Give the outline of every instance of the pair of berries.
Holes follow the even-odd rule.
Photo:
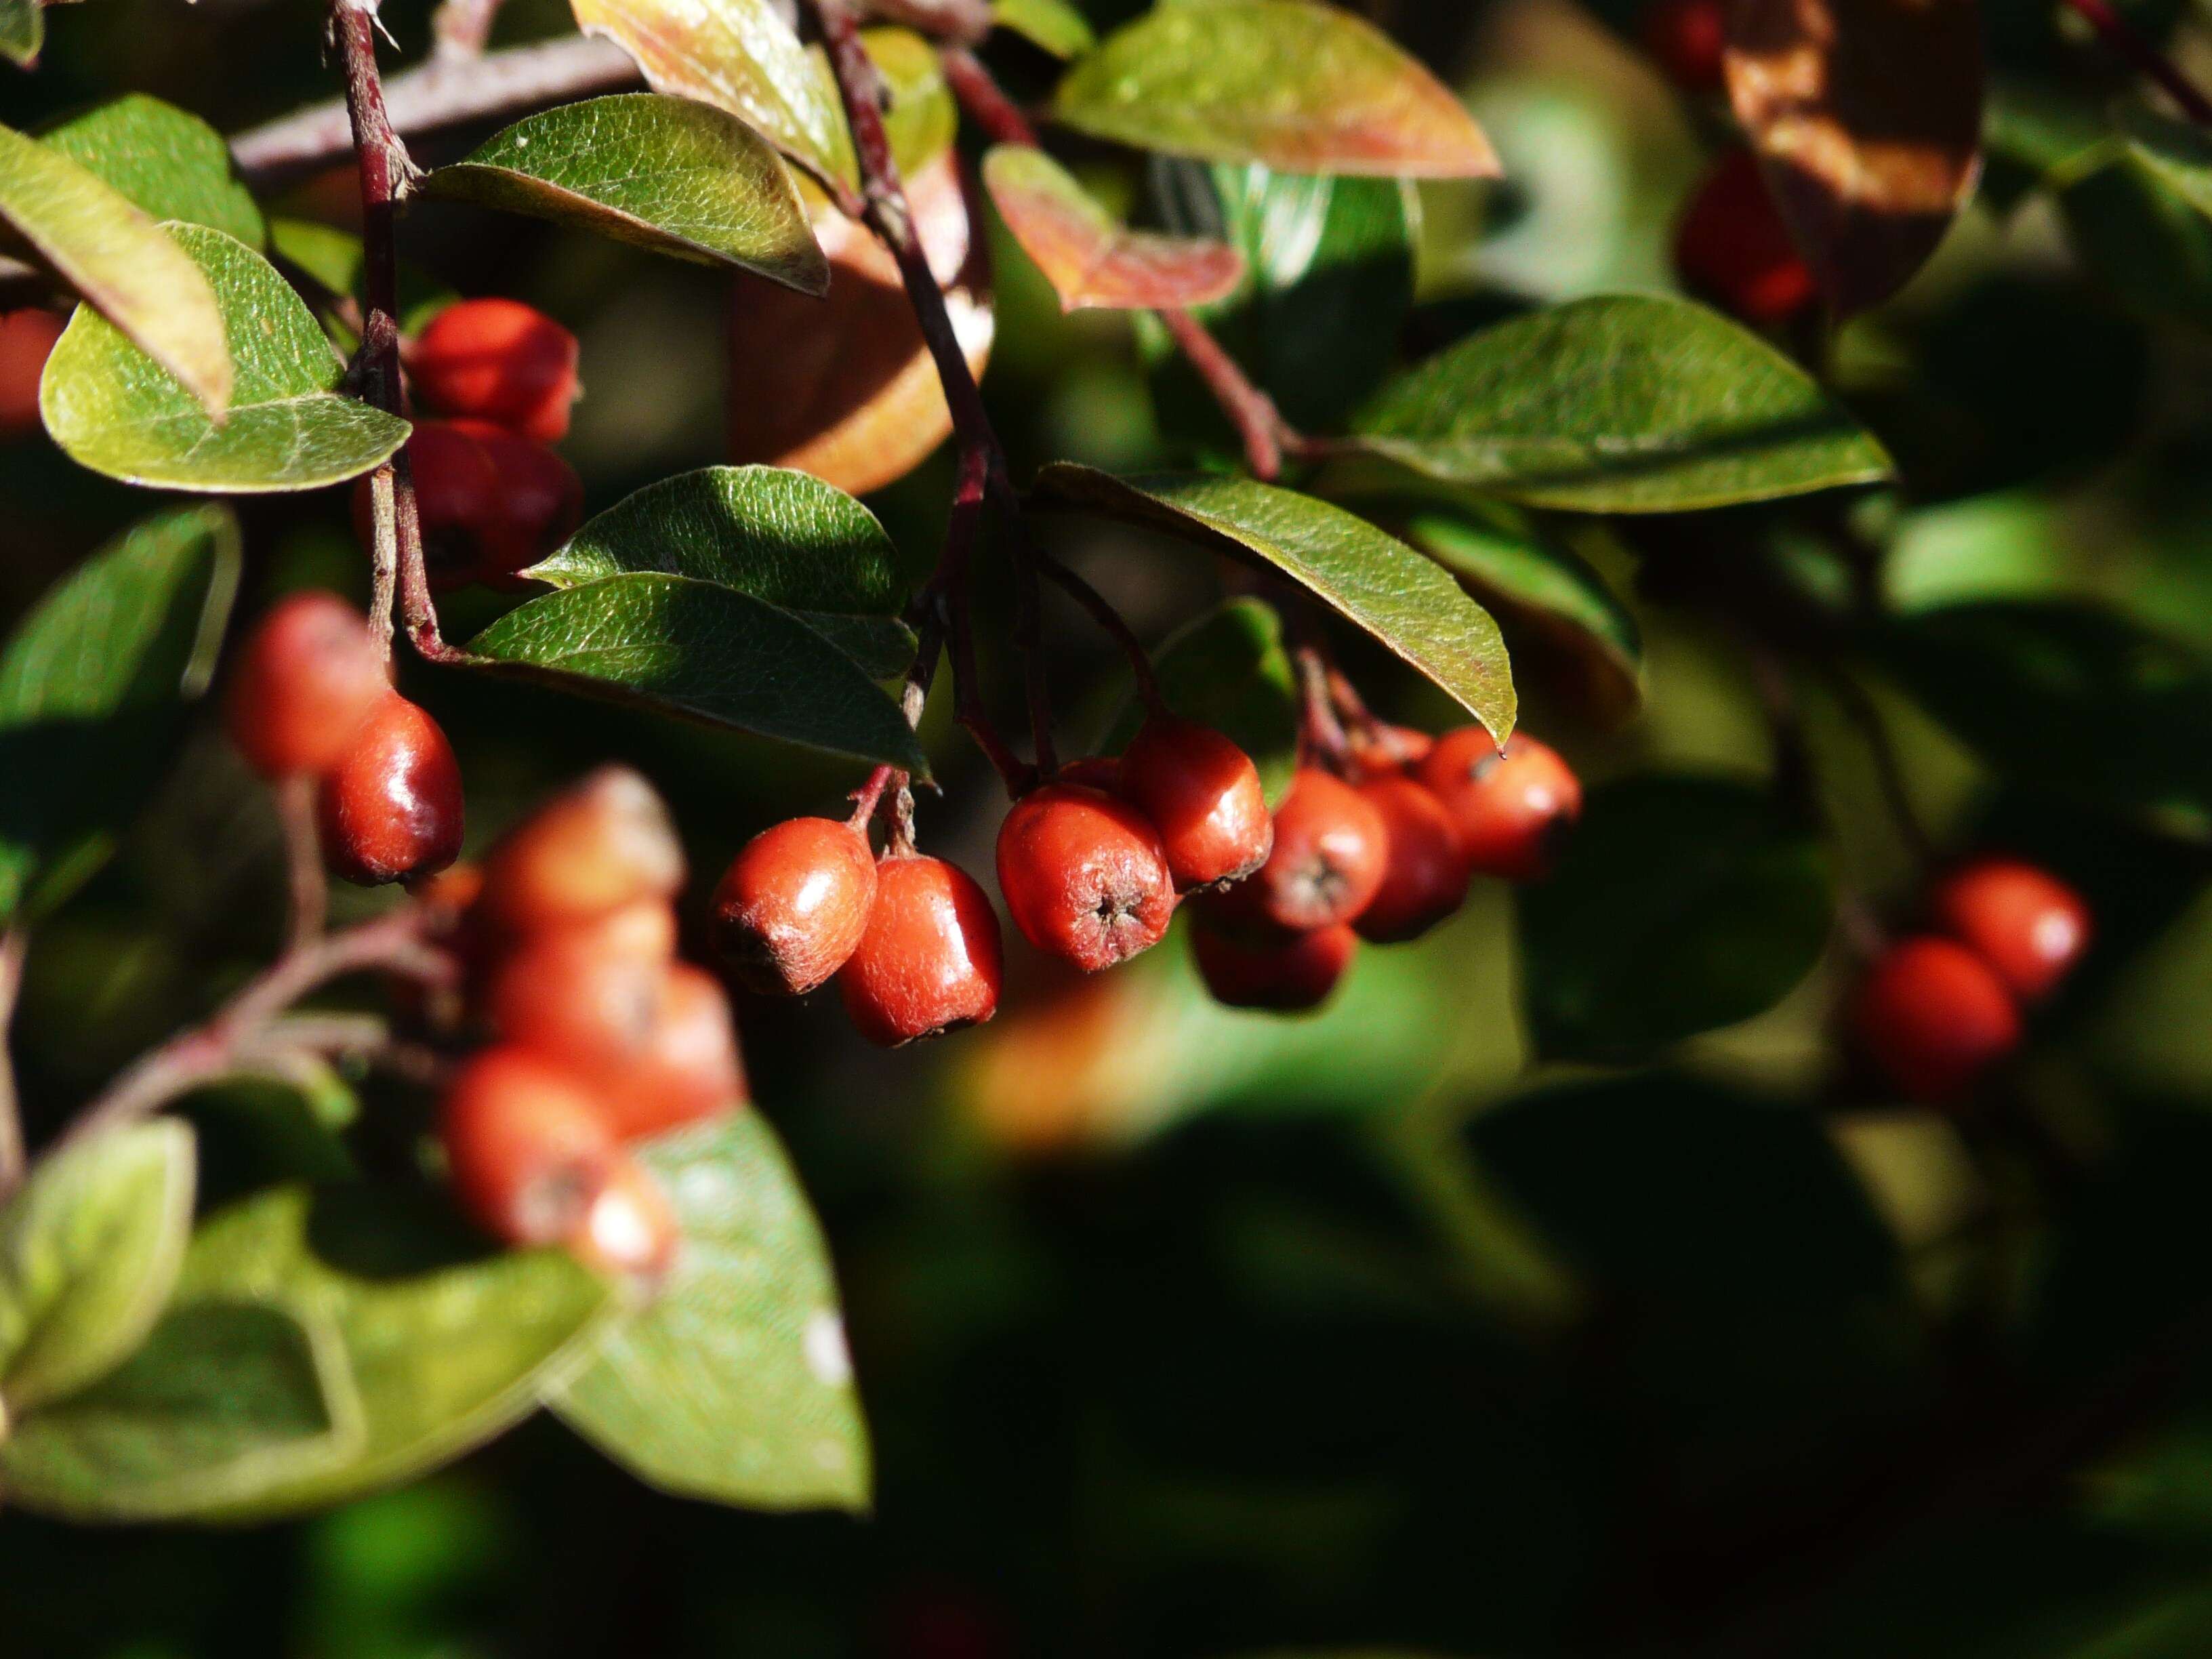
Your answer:
[[[229,734],[251,766],[273,781],[305,779],[315,784],[317,823],[325,858],[334,873],[356,883],[377,884],[430,874],[451,864],[460,850],[464,823],[461,779],[455,755],[435,720],[392,687],[386,659],[361,614],[333,593],[314,590],[291,596],[274,605],[248,638],[234,665],[226,710]]]
[[[1415,939],[1458,909],[1475,874],[1525,882],[1545,872],[1559,837],[1580,815],[1580,783],[1555,750],[1518,733],[1501,750],[1482,728],[1469,726],[1431,742],[1417,733],[1388,733],[1388,742],[1358,758],[1362,776],[1352,782],[1313,766],[1300,769],[1275,817],[1274,851],[1248,883],[1209,899],[1201,909],[1193,948],[1201,975],[1215,998],[1231,1006],[1285,1012],[1308,1010],[1328,998],[1363,940],[1391,944]]]
[[[2088,945],[2092,926],[2087,905],[2070,888],[2036,866],[2009,859],[1985,858],[1962,867],[1941,882],[1931,896],[1936,931],[1896,942],[1877,959],[1859,989],[1851,1016],[1855,1034],[1866,1055],[1888,1079],[1914,1099],[1941,1105],[1966,1098],[1990,1068],[2016,1048],[2022,1037],[2021,1008],[2046,1000],[2063,981]]]
[[[67,323],[66,316],[40,308],[28,307],[0,313],[0,440],[11,440],[37,430],[41,423],[39,405],[40,386],[45,362]]]
[[[1695,191],[1677,224],[1674,252],[1678,276],[1686,289],[1747,324],[1763,328],[1780,327],[1809,314],[1820,298],[1814,276],[1793,240],[1754,156],[1747,148],[1737,146],[1722,154]]]
[[[486,1230],[511,1244],[565,1243],[602,1270],[649,1275],[665,1269],[677,1243],[666,1202],[628,1151],[630,1143],[738,1109],[748,1094],[727,1000],[714,976],[678,958],[674,900],[684,879],[684,859],[661,801],[640,775],[610,767],[593,774],[514,829],[488,854],[480,872],[454,872],[428,898],[455,911],[453,930],[467,969],[467,1012],[495,1038],[462,1066],[444,1091],[439,1127],[457,1194]]]

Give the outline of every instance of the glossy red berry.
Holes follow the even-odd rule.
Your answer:
[[[488,922],[509,936],[568,927],[600,919],[646,900],[665,909],[683,884],[686,867],[682,848],[665,807],[647,781],[628,767],[611,766],[597,769],[510,831],[487,855],[482,907]]]
[[[1273,843],[1273,828],[1257,769],[1250,758],[1222,732],[1161,712],[1148,718],[1120,759],[1120,791],[1150,820],[1158,833],[1176,890],[1184,890],[1240,879],[1264,863]]]
[[[580,521],[584,495],[580,479],[566,460],[543,444],[483,421],[455,420],[451,428],[477,443],[486,458],[494,482],[492,509],[476,528],[477,559],[472,576],[478,580],[495,580],[526,568],[563,542]]]
[[[1583,795],[1579,781],[1556,750],[1519,732],[1510,738],[1502,753],[1485,729],[1468,726],[1442,736],[1418,770],[1419,780],[1439,799],[1455,824],[1471,872],[1518,881],[1535,880],[1547,872],[1559,844],[1580,816]]]
[[[871,1041],[889,1047],[988,1020],[995,1012],[1004,970],[998,921],[982,889],[962,871],[933,857],[889,856],[879,862],[876,898],[862,941],[837,977],[843,1003],[855,1026]]]
[[[1685,92],[1705,94],[1719,92],[1724,82],[1725,27],[1722,0],[1651,0],[1641,15],[1639,33],[1645,50],[1668,80]]]
[[[556,442],[568,433],[571,405],[579,393],[577,341],[567,329],[534,307],[502,297],[459,301],[445,309],[425,327],[407,356],[406,366],[423,401],[447,415],[489,421],[539,442]]]
[[[1090,973],[1115,964],[1148,949],[1164,936],[1175,910],[1174,884],[1159,835],[1147,817],[1127,800],[1085,786],[1056,783],[1036,789],[1012,805],[997,841],[996,866],[1001,892],[1018,927],[1032,945]]]
[[[1676,269],[1685,288],[1744,321],[1762,327],[1779,325],[1809,310],[1819,299],[1813,272],[1796,247],[1752,152],[1738,147],[1723,155],[1695,192],[1678,224],[1674,246]]]
[[[664,1194],[649,1173],[627,1155],[617,1157],[610,1176],[589,1206],[580,1224],[562,1240],[583,1264],[606,1276],[652,1279],[662,1276],[673,1263],[681,1242],[678,1227]]]
[[[512,1244],[538,1245],[568,1240],[578,1231],[623,1158],[615,1133],[591,1093],[556,1066],[512,1046],[496,1045],[477,1053],[455,1073],[442,1095],[439,1127],[453,1184],[462,1204],[488,1231]]]
[[[357,728],[343,759],[321,779],[318,797],[318,822],[325,861],[336,874],[359,884],[376,884],[432,874],[451,864],[459,854],[464,830],[463,792],[458,761],[444,733],[426,710],[390,690]]]
[[[2039,1001],[2054,991],[2087,947],[2091,933],[2090,911],[2079,895],[2045,870],[2017,860],[1985,857],[1955,872],[1939,883],[1933,896],[1933,911],[1939,926],[1977,951],[2015,995],[2027,1001]]]
[[[1874,964],[1859,992],[1853,1015],[1856,1035],[1865,1053],[1890,1080],[1914,1099],[1934,1104],[1954,1102],[1968,1094],[1990,1067],[2016,1048],[2021,1036],[2021,1018],[2012,999],[1993,969],[1966,946],[1948,939],[1920,936],[1894,945]]]
[[[1388,859],[1387,830],[1376,808],[1348,784],[1316,767],[1300,768],[1275,816],[1273,848],[1257,872],[1208,900],[1208,916],[1225,929],[1253,934],[1302,933],[1351,922],[1371,902],[1383,881]]]
[[[14,439],[40,428],[39,389],[45,362],[69,320],[64,315],[38,308],[23,308],[0,314],[0,439]]]
[[[501,954],[483,980],[481,1010],[503,1039],[538,1054],[595,1086],[644,1060],[659,1023],[672,960],[654,950],[611,951],[598,935],[599,923],[533,935]]]
[[[634,1062],[605,1079],[602,1105],[623,1139],[649,1137],[735,1109],[747,1102],[748,1090],[728,1000],[719,981],[702,969],[681,961],[666,969],[641,1052]]]
[[[1193,953],[1203,980],[1213,998],[1229,1006],[1286,1012],[1313,1009],[1328,999],[1358,951],[1358,939],[1351,927],[1340,925],[1293,935],[1279,940],[1254,942],[1202,927],[1192,930]]]
[[[266,777],[318,776],[334,768],[347,753],[366,717],[392,692],[386,659],[361,613],[333,593],[315,590],[287,597],[271,608],[246,640],[234,661],[226,702],[226,726],[247,763]]]
[[[866,929],[878,879],[875,858],[861,830],[851,823],[820,817],[799,817],[773,825],[753,838],[733,860],[714,893],[709,923],[715,951],[747,988],[767,994],[802,995],[825,983],[852,955]]]
[[[1385,826],[1388,854],[1383,878],[1373,899],[1352,924],[1362,938],[1381,944],[1413,939],[1457,910],[1464,902],[1469,878],[1468,864],[1449,813],[1424,784],[1392,771],[1373,776],[1358,785],[1358,793],[1377,810]]]

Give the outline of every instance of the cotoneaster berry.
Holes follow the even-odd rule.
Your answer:
[[[566,460],[543,444],[486,422],[460,419],[449,423],[455,432],[478,445],[495,479],[494,509],[475,526],[476,553],[472,580],[496,583],[538,561],[567,538],[580,520],[584,495],[581,480]]]
[[[1262,865],[1273,846],[1273,830],[1259,773],[1250,757],[1221,732],[1161,712],[1150,716],[1119,759],[1119,791],[1149,819],[1159,836],[1176,889],[1185,890],[1242,878]]]
[[[1704,95],[1719,91],[1724,83],[1725,24],[1721,0],[1654,0],[1644,8],[1638,32],[1646,52],[1670,82],[1685,92]]]
[[[957,867],[927,855],[894,854],[879,861],[876,899],[862,940],[837,977],[848,1016],[865,1037],[883,1046],[894,1046],[990,1019],[996,1011],[1004,972],[998,921],[981,887]]]
[[[346,754],[364,720],[391,692],[387,664],[363,617],[334,593],[313,590],[285,598],[272,607],[247,637],[234,659],[225,708],[228,731],[247,763],[265,777],[319,776],[334,768]]]
[[[472,581],[481,560],[483,530],[500,515],[499,480],[482,445],[452,422],[427,419],[416,421],[404,450],[415,495],[427,568],[434,586],[442,591]],[[351,502],[356,538],[364,548],[374,544],[374,487],[371,477],[364,474],[353,486]]]
[[[1397,773],[1382,773],[1358,784],[1358,793],[1376,810],[1385,827],[1388,853],[1383,878],[1372,900],[1352,924],[1362,938],[1381,944],[1413,939],[1462,907],[1468,885],[1469,866],[1452,818],[1435,795],[1419,782]]]
[[[876,889],[877,863],[863,830],[850,823],[821,817],[799,817],[772,826],[754,837],[738,854],[719,883],[712,901],[710,926],[714,951],[747,988],[768,994],[801,995],[828,981],[852,955],[866,929]]]
[[[556,1066],[518,1048],[495,1044],[462,1063],[445,1088],[438,1127],[453,1188],[463,1205],[484,1229],[510,1244],[539,1245],[567,1240],[578,1231],[623,1158],[615,1133],[592,1093]]]
[[[443,731],[426,711],[394,691],[389,691],[356,730],[343,758],[321,778],[318,797],[318,823],[325,860],[336,874],[362,884],[376,884],[428,875],[450,865],[459,854],[464,830],[462,784],[458,762]]]
[[[1480,726],[1467,726],[1441,736],[1418,770],[1419,780],[1437,797],[1452,820],[1472,872],[1519,881],[1534,880],[1547,872],[1560,842],[1581,814],[1582,788],[1571,767],[1550,747],[1516,732],[1502,751]]]
[[[1939,927],[1973,948],[2019,998],[2030,1002],[2043,1000],[2057,988],[2087,947],[2092,933],[2088,907],[2076,892],[2045,870],[2017,860],[1984,857],[1952,873],[1938,884],[1932,897],[1932,910]]]
[[[2022,1034],[2020,1016],[2010,994],[1990,967],[1967,947],[1950,939],[1919,936],[1893,945],[1869,969],[1852,1010],[1853,1032],[1864,1053],[1889,1080],[1915,1100],[1937,1104],[1954,1103],[1969,1094],[1990,1068],[2017,1048]]]
[[[1351,927],[1339,924],[1272,941],[1252,941],[1201,926],[1192,929],[1193,956],[1211,995],[1228,1006],[1284,1012],[1302,1012],[1316,1007],[1328,999],[1358,951],[1358,938]]]
[[[598,921],[636,902],[651,900],[664,908],[684,884],[685,863],[681,845],[659,797],[642,776],[626,767],[611,766],[599,769],[510,832],[486,856],[482,909],[493,926],[515,935]]]
[[[618,1134],[626,1139],[646,1138],[738,1109],[749,1097],[728,1000],[718,980],[700,968],[679,961],[665,969],[641,1054],[634,1062],[603,1080],[601,1101]]]
[[[669,957],[650,950],[632,953],[606,949],[589,925],[533,936],[503,953],[487,977],[482,999],[483,1012],[502,1037],[557,1063],[574,1074],[597,1083],[643,1062],[654,1036],[671,965]]]
[[[1382,884],[1388,860],[1387,830],[1376,808],[1345,781],[1317,768],[1298,769],[1275,816],[1273,850],[1257,872],[1207,900],[1207,916],[1231,932],[1295,933],[1348,923],[1366,908]]]
[[[24,308],[0,313],[0,440],[13,439],[38,430],[41,423],[39,405],[40,384],[46,362],[68,321],[66,316],[40,308]]]
[[[662,1276],[672,1265],[680,1247],[680,1231],[665,1198],[648,1171],[627,1155],[618,1157],[606,1182],[591,1202],[580,1223],[562,1240],[582,1263],[605,1276],[651,1279]]]
[[[1678,273],[1686,289],[1746,322],[1762,327],[1778,326],[1811,310],[1819,295],[1812,270],[1797,250],[1751,151],[1739,147],[1725,153],[1716,163],[1687,204],[1677,228],[1674,252]]]
[[[1107,968],[1148,949],[1163,937],[1175,911],[1175,885],[1159,834],[1144,813],[1125,799],[1084,786],[1055,782],[1034,790],[1012,806],[998,836],[996,862],[1000,889],[1015,923],[1032,945],[1088,972]]]
[[[461,301],[444,309],[425,327],[406,355],[406,366],[422,400],[445,415],[487,421],[538,442],[556,442],[568,434],[572,404],[579,394],[577,342],[574,335],[547,315],[521,302],[497,297]]]

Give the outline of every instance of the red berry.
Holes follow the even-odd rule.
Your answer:
[[[580,521],[584,495],[580,477],[564,459],[542,444],[493,424],[475,420],[456,420],[452,428],[477,443],[487,459],[494,482],[493,507],[477,527],[477,560],[472,579],[492,581],[526,568],[563,542]]]
[[[1056,783],[1036,789],[1012,806],[997,837],[998,879],[1010,912],[1024,935],[1039,950],[1060,957],[1088,973],[1112,965],[1146,950],[1164,934],[1175,908],[1174,884],[1158,831],[1142,812],[1125,799],[1085,786]]]
[[[512,936],[566,927],[605,917],[641,901],[653,901],[664,909],[682,886],[686,871],[681,845],[660,799],[644,777],[627,768],[609,765],[593,772],[510,831],[487,855],[482,908],[491,925]]]
[[[404,447],[428,568],[434,587],[442,591],[472,581],[482,559],[484,527],[495,520],[499,509],[498,483],[490,459],[482,444],[452,422],[417,420]],[[374,490],[371,475],[363,475],[353,485],[351,508],[356,537],[363,548],[372,544],[374,534]]]
[[[1450,815],[1425,785],[1391,771],[1371,777],[1358,786],[1359,793],[1376,809],[1386,827],[1388,857],[1382,883],[1370,902],[1352,924],[1361,937],[1378,944],[1413,939],[1457,910],[1464,901],[1469,877],[1468,865]]]
[[[1280,1012],[1300,1012],[1316,1007],[1328,998],[1358,951],[1358,939],[1350,926],[1339,925],[1290,936],[1287,939],[1253,943],[1201,927],[1192,929],[1194,955],[1203,979],[1213,998],[1229,1006]]]
[[[1273,830],[1257,768],[1248,756],[1225,736],[1211,728],[1164,714],[1155,714],[1146,720],[1120,759],[1121,791],[1152,823],[1159,836],[1176,889],[1182,890],[1240,879],[1264,863],[1273,842]]]
[[[609,1178],[592,1202],[580,1224],[563,1238],[570,1249],[586,1265],[605,1276],[658,1279],[672,1266],[681,1240],[678,1226],[665,1199],[649,1173],[628,1156],[618,1156]]]
[[[489,421],[540,443],[557,441],[568,433],[571,405],[578,394],[578,343],[570,332],[542,312],[510,299],[488,298],[456,302],[443,311],[422,331],[407,357],[407,367],[423,400],[447,415]]]
[[[2044,870],[2020,860],[1986,857],[1954,872],[1936,887],[1932,907],[1940,927],[1972,947],[2018,997],[2038,1002],[2053,992],[2088,945],[2091,927],[2088,908],[2078,894]]]
[[[344,757],[322,778],[317,805],[325,860],[337,875],[362,884],[377,884],[432,873],[453,863],[460,850],[464,825],[462,786],[458,762],[442,731],[427,712],[394,691],[390,691],[355,732]]]
[[[1435,794],[1454,822],[1472,872],[1522,881],[1536,879],[1547,872],[1558,846],[1581,813],[1582,792],[1579,781],[1563,759],[1551,748],[1523,734],[1515,733],[1501,752],[1489,734],[1480,726],[1467,726],[1442,736],[1418,771],[1418,779]]]
[[[1787,322],[1811,307],[1819,298],[1813,273],[1796,248],[1751,151],[1738,147],[1723,155],[1695,192],[1679,222],[1674,250],[1678,273],[1686,288],[1740,319],[1758,326],[1774,326]]]
[[[1646,52],[1671,82],[1685,92],[1704,94],[1720,91],[1724,82],[1725,25],[1721,0],[1652,0],[1642,15],[1640,33]]]
[[[1387,830],[1376,806],[1343,781],[1315,767],[1298,769],[1275,817],[1273,850],[1263,866],[1246,880],[1209,898],[1207,915],[1222,927],[1257,935],[1297,933],[1350,922],[1370,904],[1383,881],[1388,859]]]
[[[480,1006],[501,1037],[548,1060],[595,1086],[644,1060],[657,1028],[671,958],[651,950],[628,951],[606,949],[596,923],[532,936],[501,957],[485,981]]]
[[[641,1054],[634,1063],[606,1079],[601,1103],[624,1140],[648,1137],[735,1109],[748,1100],[748,1090],[728,1001],[719,981],[702,969],[679,961],[665,970]]]
[[[442,1096],[440,1131],[456,1194],[483,1228],[511,1244],[545,1244],[567,1239],[577,1232],[623,1158],[615,1134],[590,1092],[558,1067],[517,1048],[497,1044],[477,1054],[456,1072]]]
[[[40,428],[39,391],[44,364],[69,319],[61,314],[37,308],[24,308],[0,314],[0,441],[21,436]]]
[[[878,864],[876,898],[861,942],[838,976],[844,1006],[861,1035],[883,1046],[893,1046],[990,1019],[995,1012],[1002,979],[1002,955],[997,919],[981,888],[961,870],[932,857],[888,856]]]
[[[1859,992],[1852,1019],[1859,1043],[1878,1067],[1911,1097],[1933,1104],[1954,1102],[1968,1094],[1987,1069],[2017,1047],[2021,1033],[2018,1010],[1995,972],[1969,949],[1949,939],[1920,936],[1896,944],[1874,964]]]
[[[711,903],[710,927],[716,952],[747,988],[768,994],[801,995],[825,983],[853,953],[865,931],[876,887],[876,862],[864,832],[851,823],[820,817],[799,817],[771,826],[753,838],[737,855],[719,884]]]
[[[311,591],[285,598],[270,609],[246,639],[234,663],[226,704],[227,724],[234,741],[250,765],[266,777],[322,775],[340,763],[368,714],[391,693],[387,664],[364,618],[347,603],[328,592]]]

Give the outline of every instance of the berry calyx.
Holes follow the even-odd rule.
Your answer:
[[[1547,745],[1516,732],[1501,751],[1486,730],[1469,726],[1443,735],[1417,771],[1419,781],[1439,799],[1455,825],[1471,872],[1522,881],[1534,880],[1547,872],[1559,845],[1581,814],[1582,791],[1579,781],[1563,758]]]
[[[1413,939],[1457,910],[1464,902],[1469,877],[1468,865],[1452,818],[1435,795],[1419,782],[1393,771],[1373,776],[1358,785],[1358,792],[1379,813],[1385,826],[1388,854],[1382,880],[1374,897],[1352,924],[1361,937],[1377,944]]]
[[[877,864],[863,830],[850,823],[811,817],[791,819],[760,832],[740,851],[723,876],[713,897],[709,922],[714,950],[745,987],[765,994],[801,995],[825,983],[850,957],[866,929],[877,883]]]
[[[998,921],[981,887],[956,866],[921,854],[890,855],[878,862],[876,898],[860,943],[837,977],[848,1015],[866,1039],[888,1048],[988,1020],[994,1014],[1004,973]]]
[[[2077,893],[2047,872],[2021,860],[1994,857],[1979,860],[1950,874],[1937,885],[1931,902],[1937,924],[1978,953],[2017,997],[2030,1002],[2042,1000],[2056,989],[2087,947],[2092,929],[2087,906]]]
[[[1383,881],[1388,859],[1387,829],[1376,806],[1343,781],[1317,768],[1303,767],[1297,772],[1274,819],[1273,847],[1268,858],[1254,875],[1208,899],[1207,915],[1225,928],[1260,935],[1296,933],[1349,923],[1370,904]]]
[[[344,756],[321,780],[318,798],[318,822],[325,862],[341,878],[364,884],[377,884],[430,874],[451,864],[460,852],[464,825],[462,784],[458,762],[443,731],[426,711],[390,690],[355,731]]]
[[[1914,1099],[1936,1105],[1954,1103],[1968,1094],[1990,1067],[2016,1048],[2021,1036],[2021,1018],[2012,999],[1993,969],[1966,946],[1944,938],[1918,937],[1901,941],[1876,961],[1861,988],[1851,1015],[1856,1036],[1865,1054],[1890,1080]]]
[[[1055,783],[1033,790],[1011,807],[998,837],[996,860],[1000,885],[1015,923],[1032,945],[1088,972],[1107,968],[1148,949],[1164,936],[1175,909],[1174,884],[1159,834],[1146,816],[1127,800],[1083,785]]]
[[[1121,792],[1148,818],[1158,831],[1176,890],[1184,890],[1241,879],[1264,863],[1273,844],[1273,829],[1256,765],[1235,743],[1213,729],[1161,712],[1150,715],[1122,755],[1118,769]]]
[[[1192,929],[1194,957],[1205,983],[1214,999],[1228,1006],[1283,1012],[1302,1012],[1317,1007],[1329,996],[1357,952],[1359,940],[1351,926],[1339,925],[1297,934],[1282,940],[1254,942],[1201,927]]]
[[[1678,225],[1674,246],[1676,270],[1685,288],[1747,323],[1763,327],[1778,326],[1807,312],[1818,301],[1818,289],[1811,270],[1797,250],[1751,151],[1737,147],[1720,157],[1689,202]]]
[[[392,692],[387,665],[364,617],[335,593],[313,590],[289,596],[271,607],[244,642],[234,665],[224,711],[229,735],[248,763],[265,777],[319,776],[339,764],[368,714]]]
[[[683,885],[686,868],[682,848],[665,807],[647,781],[628,767],[599,768],[507,834],[487,855],[482,908],[492,925],[514,936],[594,921],[643,900],[665,908]]]
[[[64,316],[42,308],[28,307],[0,313],[0,439],[13,439],[37,430],[40,425],[39,392],[44,365],[69,319]]]
[[[423,401],[447,415],[488,421],[539,442],[557,442],[568,430],[571,406],[579,394],[577,341],[567,329],[536,308],[509,299],[494,297],[459,301],[442,311],[425,327],[407,355],[407,368]]]
[[[1668,79],[1682,91],[1700,94],[1717,93],[1724,84],[1725,26],[1721,0],[1655,0],[1643,11],[1639,32],[1644,49]]]
[[[485,1230],[508,1243],[535,1246],[563,1241],[578,1233],[623,1158],[615,1134],[590,1092],[555,1065],[514,1047],[498,1044],[476,1054],[455,1073],[442,1095],[439,1129],[454,1189],[464,1206]]]
[[[719,981],[702,969],[679,961],[665,969],[640,1053],[633,1062],[605,1079],[601,1102],[618,1135],[626,1140],[647,1137],[738,1109],[750,1097],[727,999]]]

